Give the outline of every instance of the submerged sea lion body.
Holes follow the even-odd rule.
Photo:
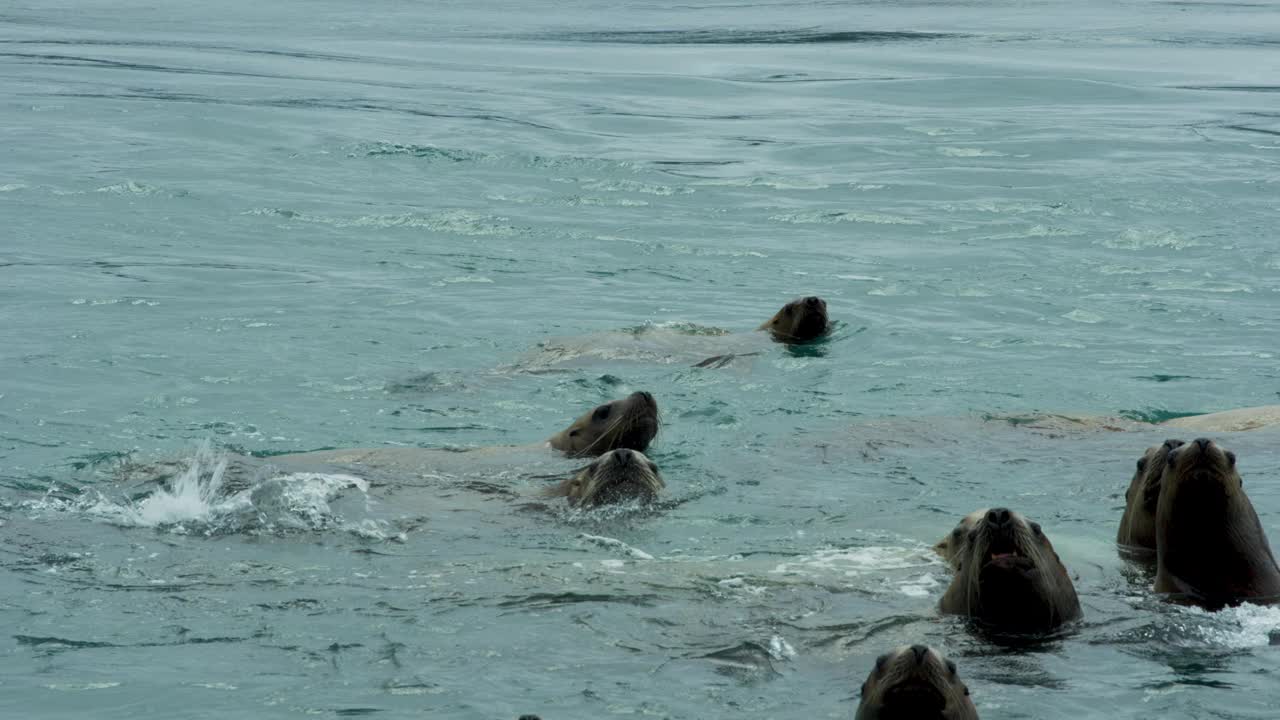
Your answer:
[[[1222,433],[1251,431],[1280,425],[1280,405],[1264,405],[1174,418],[1156,423],[1151,423],[1118,416],[1108,416],[1065,414],[1035,414],[1024,416],[1000,416],[992,419],[1005,421],[1034,430],[1068,433],[1074,431],[1102,430],[1111,431],[1147,431],[1159,428],[1172,428],[1191,433]]]
[[[968,616],[999,632],[1036,633],[1052,631],[1081,615],[1078,598],[1066,569],[1040,527],[1019,514],[1003,508],[995,508],[987,511],[969,530],[962,544],[957,546],[954,560],[955,574],[939,605],[941,612]]]
[[[933,649],[920,644],[897,649],[878,658],[875,666],[862,686],[861,698],[855,720],[978,720],[978,714],[970,698],[968,689],[958,676],[956,665]]]
[[[635,362],[672,364],[686,363],[704,367],[720,367],[739,357],[756,355],[764,350],[769,340],[786,344],[806,343],[821,337],[829,330],[826,302],[813,296],[791,301],[758,328],[762,333],[746,334],[693,325],[647,325],[623,331],[599,333],[584,337],[555,339],[540,343],[539,349],[517,363],[513,369],[525,372],[549,372],[604,361],[612,363]]]
[[[1117,543],[1125,548],[1156,552],[1156,512],[1160,494],[1161,480],[1170,452],[1183,444],[1182,440],[1170,439],[1159,445],[1148,448],[1137,462],[1134,474],[1125,495],[1126,505],[1117,534]]]
[[[624,398],[599,405],[578,418],[542,445],[481,448],[460,451],[403,447],[338,449],[275,456],[269,460],[274,464],[289,467],[337,466],[372,469],[382,474],[417,476],[437,472],[451,472],[455,468],[476,467],[487,463],[496,468],[518,465],[536,465],[546,460],[546,447],[551,447],[569,457],[591,457],[619,448],[644,452],[658,432],[660,421],[657,403],[650,393],[641,391]]]
[[[655,500],[665,487],[657,466],[641,452],[627,449],[615,449],[604,454],[555,487],[545,492],[548,497],[565,496],[571,505],[585,509],[607,504],[636,500],[643,503]]]
[[[1156,518],[1157,571],[1154,591],[1171,595],[1174,599],[1212,609],[1248,602],[1269,603],[1280,601],[1280,573],[1260,521],[1242,485],[1233,453],[1224,451],[1207,438],[1199,438],[1176,449],[1170,454],[1163,474]]]

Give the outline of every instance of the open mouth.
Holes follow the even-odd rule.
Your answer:
[[[1008,566],[1012,565],[1025,557],[1012,538],[1006,536],[993,539],[988,548],[986,560],[987,565]]]
[[[911,678],[892,687],[885,693],[883,703],[885,711],[894,711],[893,717],[903,717],[922,718],[939,713],[946,707],[946,701],[940,689],[933,684],[920,678]]]

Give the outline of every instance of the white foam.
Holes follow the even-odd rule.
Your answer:
[[[214,450],[206,441],[199,446],[182,473],[171,482],[137,503],[119,503],[100,495],[90,503],[65,504],[55,509],[64,510],[80,509],[89,514],[123,526],[162,528],[180,534],[191,532],[238,532],[263,528],[271,530],[322,530],[336,525],[362,537],[385,540],[402,540],[402,533],[390,532],[370,520],[343,525],[329,504],[344,490],[350,487],[367,494],[368,482],[353,475],[306,472],[270,476],[228,496],[223,492],[230,455]],[[45,507],[51,507],[46,497]]]
[[[620,540],[603,536],[592,535],[585,533],[580,533],[578,537],[603,547],[615,549],[619,550],[633,558],[643,560],[655,560],[653,556],[644,551],[629,545]]]
[[[1205,643],[1236,649],[1271,645],[1271,636],[1280,630],[1280,606],[1260,606],[1246,603],[1239,606],[1211,612],[1195,607],[1181,607],[1175,608],[1191,620],[1185,640],[1187,646],[1200,646]]]
[[[888,570],[905,570],[933,564],[919,549],[902,547],[875,546],[855,549],[827,549],[787,562],[779,563],[770,573],[785,575],[813,575],[822,574],[852,577]]]

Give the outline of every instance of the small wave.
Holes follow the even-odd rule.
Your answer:
[[[742,30],[703,29],[689,30],[609,31],[556,33],[538,36],[530,39],[590,43],[660,45],[690,45],[699,44],[722,45],[796,44],[849,44],[929,41],[965,37],[961,34],[909,31],[826,31],[814,29],[774,30]]]
[[[431,213],[407,213],[396,215],[372,215],[353,218],[341,218],[313,215],[282,208],[256,208],[243,213],[247,215],[279,217],[294,221],[329,225],[340,228],[361,227],[388,228],[408,227],[471,236],[492,236],[509,237],[519,233],[520,229],[504,223],[505,218],[483,215],[463,210],[447,210]]]
[[[1132,250],[1150,248],[1165,248],[1177,250],[1204,245],[1203,243],[1186,237],[1172,230],[1144,228],[1130,228],[1125,230],[1118,236],[1100,242],[1103,246],[1115,249],[1127,249]]]
[[[1106,318],[1096,313],[1078,308],[1060,316],[1063,318],[1075,322],[1087,324],[1095,324],[1103,322]]]
[[[995,151],[978,148],[956,147],[942,147],[937,149],[940,154],[949,157],[961,158],[980,157],[1003,157],[1007,154]]]
[[[603,536],[593,535],[586,533],[578,534],[578,538],[602,547],[619,551],[632,558],[642,560],[654,560],[654,556],[640,549],[633,547],[618,539]]]
[[[768,219],[776,221],[797,224],[833,224],[845,222],[890,225],[922,225],[921,221],[903,217],[877,213],[871,213],[848,211],[806,211],[802,212],[773,215]]]
[[[348,153],[348,157],[410,156],[415,158],[456,163],[481,160],[489,157],[487,154],[473,151],[427,145],[403,144],[385,142],[357,143]]]

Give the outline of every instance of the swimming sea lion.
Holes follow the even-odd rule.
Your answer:
[[[994,508],[987,511],[970,529],[953,562],[956,570],[951,584],[940,601],[940,610],[945,613],[966,615],[997,631],[1022,633],[1051,631],[1081,615],[1078,598],[1067,571],[1039,525],[1005,508]]]
[[[767,331],[774,341],[787,344],[798,344],[810,342],[826,334],[830,328],[825,300],[815,296],[810,296],[789,302],[757,329]],[[737,357],[760,354],[756,352],[727,353],[713,356],[696,363],[694,367],[713,368],[723,367]]]
[[[814,295],[789,302],[758,328],[769,332],[775,341],[786,343],[801,343],[811,341],[825,334],[829,328],[826,301]]]
[[[643,452],[655,436],[659,426],[659,416],[656,401],[650,393],[641,391],[622,399],[600,405],[576,419],[569,427],[553,436],[548,441],[551,447],[573,457],[595,456],[617,448],[626,448]]]
[[[938,651],[923,645],[914,645],[897,649],[879,657],[874,668],[862,686],[861,700],[854,720],[978,720],[978,714],[970,698],[968,689],[958,676],[955,663],[942,656]]]
[[[1156,515],[1157,572],[1154,591],[1169,594],[1175,599],[1214,610],[1243,602],[1268,603],[1280,602],[1280,572],[1257,515],[1245,491],[1236,468],[1236,455],[1201,437],[1170,452],[1164,472]]]
[[[645,503],[654,500],[665,487],[657,466],[642,453],[631,449],[619,448],[607,452],[566,480],[546,492],[547,497],[565,496],[574,507],[588,508],[635,499]]]
[[[1137,462],[1136,468],[1125,496],[1126,505],[1117,534],[1117,543],[1129,549],[1156,551],[1156,510],[1160,494],[1161,480],[1170,451],[1184,444],[1181,440],[1169,439],[1162,444],[1148,448]]]

